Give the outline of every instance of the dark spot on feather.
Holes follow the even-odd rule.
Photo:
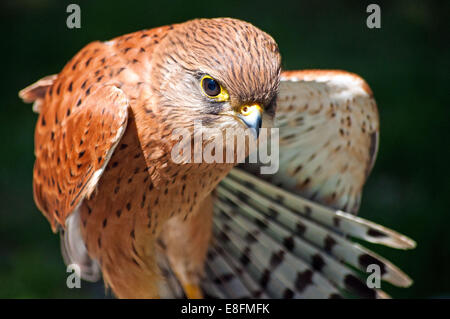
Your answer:
[[[284,238],[283,243],[284,247],[289,251],[292,251],[294,247],[295,243],[294,244],[294,240],[292,236],[290,236],[285,238]]]
[[[221,275],[221,276],[214,279],[214,282],[217,284],[226,283],[230,281],[234,278],[234,275],[230,273],[228,273]]]
[[[367,232],[368,235],[374,237],[386,237],[386,234],[383,233],[377,230],[370,228]]]
[[[240,261],[243,266],[247,266],[249,264],[250,260],[248,256],[248,255],[250,251],[251,250],[247,247],[246,247],[240,258]]]
[[[319,254],[315,254],[312,259],[312,265],[315,270],[320,271],[321,271],[325,263],[323,259]]]
[[[301,222],[297,222],[296,224],[296,228],[298,235],[303,236],[306,230],[306,226],[302,223]]]
[[[295,175],[302,169],[302,165],[298,165],[300,166],[297,166],[293,173],[293,175]]]
[[[300,292],[302,292],[308,285],[312,284],[312,280],[313,272],[310,270],[306,270],[303,272],[299,272],[296,279],[295,284],[296,289]]]
[[[309,216],[311,215],[312,211],[311,207],[307,205],[305,205],[304,208],[306,216],[310,217]]]
[[[285,252],[282,250],[280,250],[277,252],[272,253],[272,255],[270,259],[270,265],[272,268],[272,269],[276,267],[283,261]]]
[[[249,244],[251,244],[257,241],[256,236],[255,238],[255,234],[253,234],[249,232],[249,233],[246,234],[245,239]],[[260,232],[255,232],[256,234]],[[225,215],[225,216],[229,217],[226,215]]]
[[[294,295],[294,292],[290,289],[288,288],[287,287],[283,293],[283,298],[286,299],[292,299]]]
[[[246,194],[240,191],[237,192],[237,196],[241,201],[246,202],[250,201],[249,200],[249,196]]]
[[[268,224],[266,220],[262,219],[263,220],[259,219],[255,219],[255,222],[258,227],[262,229],[266,229],[268,226]]]
[[[336,242],[333,238],[328,235],[327,235],[324,241],[324,248],[327,252],[331,252],[331,251],[336,243]]]
[[[386,267],[384,263],[370,255],[366,254],[362,254],[358,259],[360,264],[365,271],[369,265],[375,264],[379,266],[380,270],[380,271],[382,275],[386,273]]]
[[[276,197],[276,201],[280,203],[280,204],[284,203],[284,197],[281,195],[277,195]]]
[[[339,227],[340,225],[340,219],[337,217],[333,217],[333,224],[335,227]]]
[[[260,282],[261,287],[265,289],[267,286],[270,279],[271,274],[269,270],[266,269],[263,273],[263,274],[259,282]]]
[[[372,299],[376,298],[376,294],[375,290],[371,289],[362,281],[358,278],[353,275],[350,274],[345,277],[344,281],[345,285],[350,291],[355,293],[360,297]]]
[[[278,211],[277,211],[273,208],[272,207],[268,207],[267,209],[270,216],[275,217],[275,219],[278,215]]]
[[[310,178],[309,177],[305,179],[301,185],[301,188],[306,187],[310,182]]]

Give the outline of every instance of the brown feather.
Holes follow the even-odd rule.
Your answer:
[[[34,190],[36,203],[52,224],[53,230],[65,226],[65,220],[79,204],[82,238],[90,257],[100,264],[105,281],[118,297],[158,297],[157,287],[160,279],[154,256],[155,242],[169,218],[176,218],[179,223],[190,218],[198,211],[198,220],[185,228],[187,239],[183,244],[193,249],[185,249],[186,255],[172,254],[171,263],[176,268],[192,255],[192,263],[197,273],[203,263],[210,231],[207,223],[201,224],[201,216],[209,216],[211,207],[204,202],[218,182],[228,173],[235,163],[221,164],[175,164],[171,158],[171,149],[176,142],[170,138],[174,128],[192,128],[195,120],[205,120],[205,114],[209,114],[209,125],[223,129],[241,127],[242,123],[231,118],[210,113],[211,103],[201,94],[198,81],[199,74],[207,74],[214,77],[228,90],[231,99],[228,103],[215,106],[223,109],[250,102],[268,105],[273,99],[279,84],[280,58],[276,43],[271,37],[248,23],[233,19],[196,19],[182,24],[137,32],[119,37],[107,42],[93,42],[81,50],[49,84],[26,92],[37,92],[22,95],[26,101],[41,97],[45,92],[35,134],[36,156],[34,175]],[[166,242],[169,247],[180,246],[179,237],[174,237]],[[204,237],[188,236],[195,233],[198,227],[206,227]]]

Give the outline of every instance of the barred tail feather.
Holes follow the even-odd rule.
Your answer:
[[[215,259],[222,259],[223,269],[230,270],[229,274],[232,274],[236,280],[240,281],[244,287],[242,290],[245,291],[244,298],[257,298],[266,299],[270,297],[267,294],[263,292],[259,285],[248,272],[244,271],[241,260],[236,260],[221,243],[218,239],[213,244],[209,252],[207,257],[208,259],[207,263],[213,267],[219,266],[215,263]],[[237,298],[237,294],[231,290],[228,297],[233,298]],[[231,276],[227,275],[227,279]]]
[[[163,277],[163,278],[159,286],[159,293],[161,298],[168,299],[179,299],[186,298],[180,283],[175,275],[172,270],[165,254],[163,250],[158,246],[156,257],[156,261],[159,268]]]
[[[212,280],[216,285],[223,287],[223,291],[228,298],[251,298],[252,293],[251,292],[239,277],[235,269],[232,268],[225,260],[224,256],[219,252],[217,252],[221,250],[214,247],[211,247],[208,257],[207,270],[208,273],[213,275]]]
[[[393,248],[404,249],[410,249],[415,248],[416,244],[413,240],[390,229],[339,210],[334,210],[301,197],[264,181],[239,169],[233,169],[230,173],[228,178],[224,180],[224,183],[231,183],[242,191],[250,191],[247,186],[252,185],[255,191],[265,195],[269,199],[279,202],[296,213],[337,231],[359,238],[372,243],[382,244]]]
[[[414,241],[385,227],[340,211],[326,207],[281,189],[239,169],[233,169],[229,176],[224,179],[216,190],[218,198],[214,208],[214,240],[207,259],[205,285],[214,285],[215,294],[218,290],[224,298],[254,298],[259,297],[282,298],[335,298],[350,295],[366,298],[389,298],[382,290],[369,288],[361,274],[365,273],[369,264],[377,264],[381,271],[381,279],[397,286],[404,287],[411,285],[411,279],[393,264],[369,250],[351,241],[347,235],[396,248],[409,249],[415,246]]]
[[[219,237],[226,248],[233,252],[235,257],[242,261],[248,260],[248,271],[257,281],[260,285],[261,289],[266,289],[270,296],[274,298],[292,297],[305,298],[326,298],[334,295],[335,296],[339,293],[337,289],[319,273],[316,273],[311,270],[308,264],[298,259],[277,243],[273,241],[262,233],[258,233],[258,229],[247,229],[241,225],[232,225],[236,221],[229,218],[223,219],[215,219],[220,232]]]

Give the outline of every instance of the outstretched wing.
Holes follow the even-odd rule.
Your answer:
[[[360,202],[362,188],[374,164],[378,147],[379,131],[379,121],[377,108],[372,92],[366,82],[357,75],[342,71],[328,70],[309,70],[305,71],[290,71],[282,73],[275,124],[280,130],[280,169],[275,175],[263,176],[273,184],[328,206],[351,213],[357,213]]]
[[[208,258],[206,267],[208,278],[204,283],[204,288],[209,295],[221,297],[332,298],[350,294],[360,297],[384,298],[388,296],[380,289],[368,287],[365,278],[368,265],[379,266],[381,279],[405,288],[411,284],[410,278],[394,265],[375,253],[352,241],[348,236],[401,249],[415,248],[415,241],[387,228],[347,213],[356,213],[358,209],[362,188],[375,161],[379,129],[377,109],[370,87],[357,75],[341,71],[326,71],[312,70],[283,72],[276,115],[276,124],[280,131],[280,160],[279,171],[273,175],[260,175],[258,165],[245,165],[241,168],[235,168],[217,187],[218,198],[214,208],[214,240]]]
[[[121,138],[125,130],[128,116],[128,100],[124,93],[116,87],[111,85],[95,85],[84,91],[60,93],[62,79],[54,79],[52,84],[46,84],[42,91],[35,87],[22,90],[21,95],[24,99],[29,92],[37,92],[35,97],[26,101],[39,101],[42,105],[35,132],[35,154],[36,158],[33,177],[33,186],[35,201],[40,209],[50,222],[55,232],[58,225],[65,226],[66,218],[74,211],[84,198],[93,192],[114,150]],[[66,82],[63,86],[73,85]]]
[[[362,188],[374,163],[378,147],[379,129],[379,120],[376,104],[371,90],[364,80],[355,74],[342,71],[293,71],[283,73],[275,125],[280,128],[280,166],[279,172],[273,176],[273,182],[288,190],[295,192],[323,204],[355,214],[359,207]]]

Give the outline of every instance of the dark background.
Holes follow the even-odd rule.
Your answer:
[[[65,284],[67,275],[60,253],[58,236],[52,234],[48,223],[35,206],[32,198],[33,132],[37,115],[16,96],[19,90],[46,75],[58,73],[67,61],[86,44],[94,40],[103,40],[141,29],[179,22],[194,18],[228,16],[247,20],[272,35],[279,43],[285,69],[334,68],[352,71],[364,77],[373,89],[380,110],[381,138],[378,159],[365,191],[359,215],[407,234],[419,243],[414,251],[398,251],[372,245],[375,250],[395,262],[416,281],[410,289],[394,288],[385,283],[383,287],[394,297],[421,298],[450,297],[450,222],[449,126],[450,122],[449,101],[449,1],[371,1],[381,5],[382,29],[367,29],[366,24],[366,3],[359,1],[214,1],[197,2],[191,1],[80,1],[82,28],[70,30],[66,26],[66,7],[69,2],[56,0],[3,0],[0,5],[1,55],[0,159],[0,297],[29,298],[103,297],[103,286],[82,282],[83,289],[68,289]]]

